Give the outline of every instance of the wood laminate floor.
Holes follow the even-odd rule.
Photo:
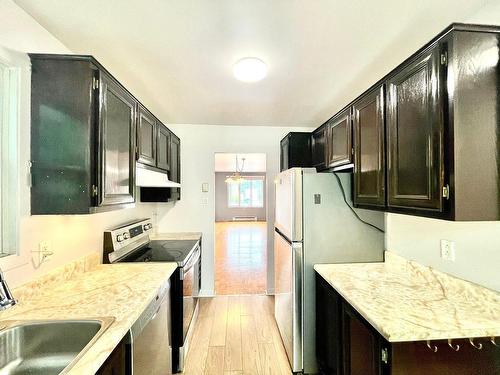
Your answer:
[[[265,294],[266,289],[267,236],[267,222],[216,222],[215,227],[216,240],[215,249],[215,295]]]
[[[290,375],[291,371],[273,314],[273,297],[262,295],[219,296],[211,298],[201,298],[199,314],[195,327],[189,351],[187,356],[184,374],[195,375]]]

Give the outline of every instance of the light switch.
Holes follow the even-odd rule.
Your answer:
[[[202,183],[202,192],[208,192],[209,190],[209,184],[207,183]]]

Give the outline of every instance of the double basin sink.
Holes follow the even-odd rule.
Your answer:
[[[24,374],[53,375],[66,373],[91,346],[108,327],[112,322],[114,318],[95,318],[97,319],[73,320],[27,321],[0,321],[0,375],[19,375]]]

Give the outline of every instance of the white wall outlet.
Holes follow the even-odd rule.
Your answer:
[[[442,239],[440,243],[441,253],[441,258],[448,261],[454,262],[456,257],[455,250],[455,242],[453,241],[446,240]]]
[[[202,205],[207,206],[208,204],[208,198],[202,198]]]
[[[41,241],[38,245],[38,251],[35,251],[35,253],[38,253],[38,265],[40,265],[48,260],[49,260],[50,256],[54,254],[52,251],[52,244],[48,241]]]
[[[50,252],[51,245],[50,241],[41,241],[39,244],[39,250],[41,253],[45,253]]]
[[[209,190],[209,184],[207,183],[202,183],[202,192],[208,192]]]

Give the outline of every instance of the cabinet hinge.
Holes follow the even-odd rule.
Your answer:
[[[92,185],[92,190],[91,192],[93,197],[97,197],[98,195],[98,189],[96,185]]]
[[[442,54],[441,52],[440,61],[441,65],[446,66],[447,66],[448,62],[448,56],[447,52],[443,52]]]
[[[446,199],[449,199],[450,192],[449,190],[449,186],[447,183],[444,187],[443,185],[442,192],[442,197]]]
[[[92,86],[93,89],[98,89],[99,87],[99,80],[97,78],[93,77]]]
[[[388,362],[388,349],[386,348],[382,348],[381,351],[381,361],[385,364],[389,363]]]
[[[33,185],[33,181],[32,166],[32,162],[30,161],[28,161],[27,166],[28,177],[27,182],[29,188],[31,188]]]

